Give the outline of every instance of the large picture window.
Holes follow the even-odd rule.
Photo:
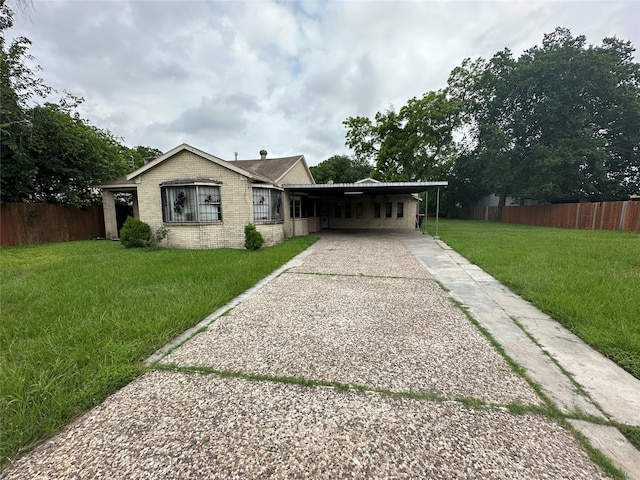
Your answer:
[[[169,223],[197,223],[222,222],[222,213],[220,197],[220,187],[216,185],[203,185],[193,184],[191,185],[181,185],[161,186],[161,190],[163,211],[163,221]]]
[[[280,190],[265,188],[253,188],[253,201],[254,223],[276,222],[283,220],[282,207],[282,193]]]

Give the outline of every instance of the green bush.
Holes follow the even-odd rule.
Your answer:
[[[260,249],[264,243],[264,239],[260,232],[256,228],[254,224],[249,224],[245,226],[244,234],[245,232],[245,241],[244,245],[247,250],[254,251]]]
[[[151,229],[148,224],[132,217],[128,217],[123,226],[120,232],[120,242],[127,248],[139,248],[146,247],[151,237]]]
[[[149,250],[153,250],[157,249],[162,241],[168,236],[169,230],[164,225],[159,228],[151,233],[149,240],[146,243],[146,248]]]

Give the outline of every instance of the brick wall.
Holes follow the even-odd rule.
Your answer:
[[[285,206],[285,218],[284,231],[287,238],[294,236],[301,236],[306,235],[311,231],[309,225],[309,219],[305,218],[296,218],[294,227],[293,221],[290,217],[290,205],[291,197],[289,193],[285,192],[283,196],[283,203]],[[298,162],[293,168],[284,175],[280,182],[282,185],[289,184],[300,184],[313,183],[312,178],[302,162]]]
[[[284,175],[280,183],[283,185],[286,184],[300,184],[313,183],[310,174],[305,167],[302,162],[297,162],[293,168]]]
[[[163,224],[170,230],[166,242],[166,246],[182,248],[244,248],[244,227],[253,220],[253,211],[251,183],[247,178],[188,151],[183,151],[147,171],[137,178],[138,200],[140,219],[156,229],[163,225],[160,183],[177,179],[211,178],[221,183],[220,190],[223,222],[208,224],[179,224],[169,223]]]
[[[352,229],[356,228],[367,229],[414,229],[415,225],[418,202],[414,197],[403,195],[378,196],[360,195],[324,198],[318,202],[328,204],[329,210],[329,229]],[[363,213],[361,218],[356,217],[356,203],[363,203]],[[347,203],[351,203],[351,218],[345,218],[345,207]],[[386,217],[386,209],[384,205],[388,202],[392,204],[391,217]],[[375,202],[380,202],[380,217],[375,217]],[[398,202],[403,202],[403,216],[398,218]],[[336,205],[340,205],[341,218],[336,218]]]

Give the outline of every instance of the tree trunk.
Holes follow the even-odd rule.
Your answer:
[[[499,201],[497,210],[496,219],[499,222],[503,221],[502,220],[502,215],[503,207],[504,207],[506,203],[506,199],[508,192],[507,186],[506,188],[505,186],[499,194]]]

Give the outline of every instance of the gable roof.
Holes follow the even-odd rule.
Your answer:
[[[381,182],[377,180],[370,177],[356,181],[355,184],[368,183],[381,183]]]
[[[237,165],[244,169],[257,175],[263,176],[276,183],[277,183],[299,162],[304,160],[304,155],[298,155],[296,156],[266,159],[242,160],[235,161],[230,163]],[[313,178],[309,171],[310,178]]]
[[[236,162],[229,162],[209,154],[192,146],[184,143],[160,156],[126,176],[126,180],[131,180],[172,157],[183,151],[188,151],[222,167],[226,168],[248,178],[264,182],[272,182],[269,178],[263,176],[249,171],[239,167]]]

